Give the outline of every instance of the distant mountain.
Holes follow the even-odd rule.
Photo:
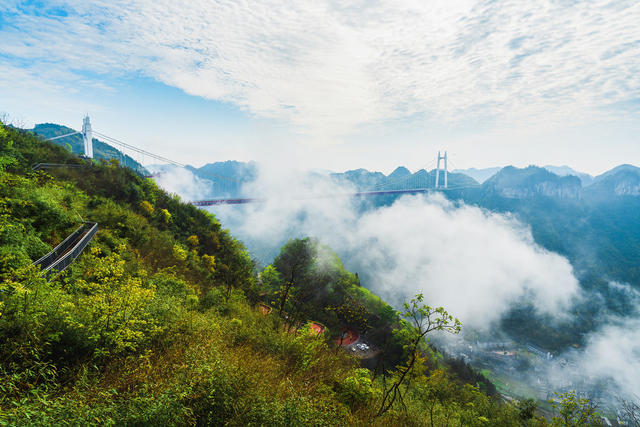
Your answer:
[[[586,192],[590,198],[598,199],[609,198],[613,196],[640,196],[640,168],[628,164],[624,164],[616,167],[594,178],[592,185],[587,188]]]
[[[483,184],[483,188],[485,192],[492,192],[506,198],[524,199],[539,196],[543,196],[564,199],[577,199],[581,197],[582,186],[579,178],[571,175],[561,177],[543,168],[532,166],[522,169],[516,168],[512,166],[507,166],[501,170]]]
[[[616,175],[622,172],[629,172],[636,173],[640,172],[640,168],[629,164],[622,164],[614,168],[599,175],[594,178],[594,182],[598,182],[608,177]]]
[[[474,179],[479,183],[483,183],[501,169],[501,167],[492,167],[479,169],[474,168],[464,169],[457,169],[453,170],[453,173],[458,173],[466,175]]]
[[[200,175],[204,178],[207,176],[215,176],[224,177],[244,182],[253,181],[257,176],[257,163],[252,161],[248,162],[230,161],[209,163],[199,168],[195,168],[190,166],[188,168],[198,175]]]
[[[580,178],[583,187],[587,186],[593,181],[593,177],[591,175],[581,172],[575,170],[566,165],[560,166],[546,165],[543,168],[561,177],[572,175]],[[461,173],[470,176],[480,183],[483,183],[501,170],[501,167],[491,167],[489,168],[479,168],[457,169],[452,172],[457,173]]]
[[[351,170],[341,173],[332,173],[328,176],[339,184],[350,184],[355,185],[356,189],[361,191],[376,188],[382,185],[387,178],[382,172],[371,172],[365,169],[359,168],[361,169]]]
[[[451,194],[452,197],[495,212],[510,212],[524,223],[530,225],[535,242],[548,249],[568,257],[579,277],[593,283],[599,280],[615,280],[628,283],[634,286],[640,286],[640,194],[640,168],[629,165],[622,165],[594,178],[592,185],[583,188],[578,177],[571,175],[561,177],[543,168],[532,166],[521,169],[510,166],[504,168],[478,188],[469,189],[462,194]]]
[[[408,169],[403,166],[398,166],[387,178],[391,180],[400,179],[407,177],[411,175],[411,173]]]
[[[94,137],[93,142],[94,158],[107,160],[112,159],[117,159],[121,164],[130,168],[143,175],[149,174],[146,168],[134,159],[118,150],[114,147],[95,138]],[[44,123],[42,124],[36,124],[34,128],[29,131],[41,136],[46,139],[77,131],[74,129],[61,125],[50,123]],[[69,136],[52,141],[54,143],[61,146],[66,147],[75,154],[81,155],[84,154],[84,145],[81,133]],[[43,158],[43,163],[47,160]]]
[[[347,182],[354,185],[359,191],[376,190],[391,190],[421,188],[434,188],[436,172],[435,170],[428,172],[423,169],[412,174],[407,168],[400,166],[387,176],[379,172],[371,172],[365,169],[350,170],[343,173],[334,173],[330,175],[336,182]],[[472,178],[466,175],[458,173],[448,173],[447,179],[449,188],[456,188],[473,186],[477,186],[478,182]],[[444,172],[440,171],[439,184],[444,186]]]
[[[186,166],[194,175],[211,183],[209,190],[210,197],[230,197],[242,195],[242,186],[246,183],[253,181],[257,178],[258,172],[258,167],[257,162],[224,161],[205,164],[204,166],[197,168],[190,166]]]
[[[547,165],[543,167],[558,176],[567,176],[572,175],[578,177],[581,181],[583,187],[590,185],[593,181],[593,176],[582,172],[577,171],[566,165],[560,166]]]
[[[435,169],[429,172],[422,170],[412,174],[407,168],[400,166],[387,176],[380,172],[372,172],[362,168],[339,173],[310,171],[309,174],[327,176],[339,185],[351,185],[358,191],[383,190],[392,190],[418,188],[435,188]],[[189,166],[185,167],[197,177],[212,182],[208,193],[212,197],[242,196],[242,185],[258,178],[258,164],[253,162],[225,161],[207,164],[199,168]],[[474,179],[463,174],[449,173],[447,179],[449,188],[474,187],[479,185]],[[440,171],[440,185],[444,185],[444,172]],[[154,169],[162,169],[161,166]]]

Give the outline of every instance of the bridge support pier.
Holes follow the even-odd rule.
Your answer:
[[[442,156],[440,151],[438,151],[437,165],[435,181],[435,189],[439,188],[440,166],[440,160],[444,160],[444,188],[446,189],[448,185],[448,176],[447,155],[447,151],[444,151],[444,156],[443,154]]]
[[[92,130],[89,116],[87,114],[83,120],[82,132],[84,145],[84,153],[85,157],[89,158],[93,158],[92,134]]]

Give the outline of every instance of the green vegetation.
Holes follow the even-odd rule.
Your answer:
[[[588,399],[577,396],[576,391],[570,391],[565,393],[555,393],[559,401],[552,404],[553,408],[559,410],[559,414],[553,417],[554,424],[562,426],[573,427],[588,425],[595,425],[599,424],[599,415],[594,404]]]
[[[148,171],[139,163],[134,159],[120,151],[114,147],[94,137],[93,141],[94,157],[99,160],[103,160],[118,159],[121,164],[141,174],[148,174]],[[44,138],[51,138],[75,132],[77,130],[51,123],[36,124],[35,127],[30,131]],[[75,134],[52,141],[55,144],[63,147],[68,151],[80,155],[84,155],[84,144],[82,134]]]
[[[211,215],[168,194],[116,162],[92,164],[80,169],[57,169],[48,173],[31,171],[30,165],[41,161],[79,164],[83,163],[65,148],[40,141],[35,136],[0,125],[0,425],[485,425],[543,425],[547,422],[534,416],[530,405],[521,407],[504,403],[482,392],[483,383],[465,383],[451,367],[441,362],[423,339],[432,328],[459,330],[459,323],[442,309],[423,306],[420,296],[401,315],[361,286],[356,276],[346,271],[335,254],[312,239],[290,241],[257,281],[250,255]],[[84,219],[99,222],[99,231],[84,254],[54,280],[48,283],[30,263],[53,248]],[[378,370],[362,369],[358,359],[336,349],[333,340],[343,327],[355,328],[380,348]],[[330,330],[321,336],[310,332],[306,320],[322,321]],[[261,298],[278,309],[265,316],[256,306]]]

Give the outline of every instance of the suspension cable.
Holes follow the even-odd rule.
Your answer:
[[[76,131],[62,135],[50,138],[45,139],[45,141],[51,141],[59,139],[65,137],[71,136],[76,134],[80,134],[82,132]]]
[[[127,148],[136,152],[140,154],[145,155],[157,160],[177,166],[182,168],[186,168],[186,165],[178,162],[136,147],[117,139],[96,131],[94,129],[93,133],[105,139],[109,142],[116,144],[122,147]],[[213,178],[226,180],[238,183],[240,183],[243,181],[229,177],[210,173],[201,171],[198,171],[198,174],[209,176]]]

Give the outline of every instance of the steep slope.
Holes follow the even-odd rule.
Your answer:
[[[502,169],[483,184],[483,191],[487,193],[495,194],[505,198],[524,199],[542,196],[561,199],[580,199],[582,191],[580,179],[572,176],[561,177],[545,169],[534,166],[530,166],[524,169],[519,169],[512,166],[509,166]]]
[[[617,167],[600,175],[595,178],[592,185],[588,187],[585,192],[586,196],[592,199],[604,201],[610,199],[622,196],[640,196],[640,168],[626,164]]]
[[[143,175],[145,175],[149,173],[139,162],[110,145],[95,138],[93,140],[94,157],[97,159],[116,159],[122,164]],[[37,124],[30,131],[46,139],[77,131],[65,126],[49,123]],[[75,154],[83,154],[84,148],[82,137],[79,133],[78,134],[52,141],[54,143],[68,149]]]

